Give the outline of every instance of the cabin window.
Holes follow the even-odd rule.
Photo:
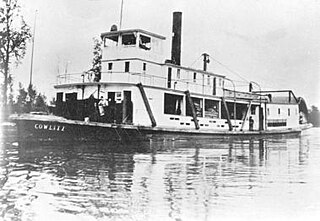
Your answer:
[[[207,85],[210,85],[210,76],[208,74],[207,79]]]
[[[203,115],[202,110],[203,112],[203,99],[192,97],[193,104],[195,109],[196,115],[198,117],[202,117]],[[188,116],[192,116],[192,110],[190,104],[187,99],[186,108],[186,115]]]
[[[233,119],[242,120],[246,113],[247,109],[248,109],[247,104],[237,103],[236,104],[233,102],[226,102],[226,103],[228,110],[230,119]],[[226,119],[228,118],[226,109],[224,105],[222,106],[221,117],[222,119]]]
[[[151,38],[144,35],[140,35],[139,43],[139,47],[145,50],[150,50],[151,48]]]
[[[270,111],[268,107],[267,109],[267,115],[269,116],[270,115]]]
[[[59,92],[58,94],[57,92],[56,98],[57,103],[58,102],[62,102],[63,100],[63,92]]]
[[[288,116],[290,116],[290,108],[288,108]]]
[[[278,115],[280,115],[281,111],[279,107],[278,110]]]
[[[169,94],[165,93],[164,96],[164,113],[166,114],[181,115],[182,111],[181,110],[183,98],[184,97],[179,95]]]
[[[129,72],[130,70],[130,62],[125,62],[125,72]]]
[[[214,100],[205,99],[205,117],[208,118],[218,118],[219,116],[219,102]]]
[[[77,99],[77,93],[75,92],[73,93],[66,93],[66,100],[67,102],[72,101],[78,100]]]
[[[122,44],[128,46],[132,45],[136,45],[136,36],[133,34],[124,34],[126,35],[122,35]]]
[[[168,88],[171,88],[172,74],[172,69],[170,66],[168,69],[167,85]]]
[[[147,67],[146,63],[143,63],[143,69],[142,67],[143,71],[146,71],[146,65]]]
[[[223,79],[219,78],[219,85],[221,88],[222,84],[222,80]]]
[[[113,63],[108,63],[108,70],[111,71],[113,67]]]
[[[195,72],[194,71],[193,78],[193,82],[196,82],[196,77],[197,73]]]
[[[237,103],[236,104],[236,119],[239,120],[243,120],[247,113],[247,111],[250,111],[251,113],[251,110],[248,110],[248,106],[247,104]],[[234,111],[230,112],[233,113],[233,112]]]
[[[180,79],[180,69],[177,69],[177,79]]]

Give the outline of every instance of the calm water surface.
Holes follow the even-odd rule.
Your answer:
[[[320,129],[315,128],[304,132],[301,136],[289,137],[273,137],[261,139],[241,139],[181,140],[165,138],[143,143],[121,144],[65,143],[35,144],[17,143],[15,135],[15,127],[7,126],[2,129],[0,155],[0,220],[180,220],[320,220]]]

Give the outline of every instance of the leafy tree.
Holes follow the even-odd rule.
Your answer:
[[[94,75],[94,80],[95,82],[99,82],[101,78],[101,68],[102,50],[102,43],[99,39],[95,38],[93,38],[94,44],[93,51],[92,68],[84,73],[90,75]]]
[[[314,125],[312,126],[319,127],[320,125],[320,113],[318,107],[314,106],[311,106],[311,111],[309,112],[309,116],[308,121]]]
[[[15,106],[15,110],[20,113],[21,112],[26,112],[27,110],[27,106],[26,108],[27,101],[26,101],[28,94],[26,90],[25,90],[23,86],[19,81],[19,87],[18,94],[16,102],[14,106]]]
[[[13,80],[11,75],[9,75],[8,79],[9,91],[9,95],[8,100],[9,98],[9,104],[11,108],[14,103],[13,88]]]
[[[29,84],[27,92],[28,92],[28,105],[30,106],[30,110],[34,109],[36,97],[37,97],[37,92],[35,88],[34,88],[32,84]]]
[[[48,110],[45,100],[46,100],[46,96],[41,94],[40,92],[36,97],[35,99],[34,110],[37,111],[48,111]]]
[[[46,96],[40,93],[37,93],[36,89],[31,85],[30,87],[30,84],[27,90],[25,90],[25,89],[21,83],[19,83],[19,87],[18,94],[16,101],[14,104],[14,108],[16,112],[21,113],[23,113],[33,111],[48,111],[48,108],[46,102]]]
[[[3,87],[3,103],[6,107],[7,103],[7,96],[8,86],[10,79],[10,64],[15,63],[17,66],[25,55],[27,42],[31,37],[30,27],[26,24],[23,18],[20,14],[20,7],[18,4],[18,0],[0,0],[0,64],[0,71],[3,75],[4,82]]]

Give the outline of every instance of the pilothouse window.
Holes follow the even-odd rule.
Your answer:
[[[133,34],[124,34],[126,35],[122,35],[122,44],[125,45],[129,46],[130,45],[135,45],[136,43],[136,36]]]
[[[151,38],[143,35],[140,35],[139,43],[139,47],[146,50],[150,50],[151,48]]]
[[[109,36],[105,38],[104,39],[104,46],[107,47],[113,47],[118,45],[118,35],[113,35],[115,36]]]

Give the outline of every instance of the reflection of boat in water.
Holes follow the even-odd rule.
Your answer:
[[[22,143],[17,146],[9,145],[4,148],[0,155],[4,160],[4,168],[1,174],[6,182],[1,182],[3,195],[7,193],[6,199],[10,199],[7,207],[9,211],[16,209],[17,205],[26,205],[25,209],[34,217],[45,212],[44,220],[48,215],[47,210],[38,210],[39,206],[46,209],[49,204],[58,213],[77,215],[76,219],[85,214],[84,220],[107,219],[134,219],[141,220],[146,216],[146,221],[152,217],[160,218],[170,214],[170,220],[176,214],[195,214],[191,220],[204,220],[204,216],[210,217],[210,220],[216,217],[217,206],[226,204],[226,198],[231,202],[240,195],[247,195],[251,199],[253,194],[259,194],[269,187],[275,183],[280,186],[279,191],[283,192],[284,180],[277,180],[277,174],[281,178],[287,178],[288,185],[292,186],[294,181],[304,180],[301,176],[308,167],[301,167],[301,163],[308,163],[307,156],[307,141],[305,136],[283,139],[241,139],[237,137],[213,139],[209,141],[200,139],[178,140],[168,139],[154,139],[137,144],[133,143],[125,144],[118,142],[111,143],[65,142],[48,142],[46,146],[32,143],[30,147]],[[225,219],[227,209],[222,212]],[[297,177],[292,175],[298,169]]]
[[[253,82],[248,83],[249,91],[237,91],[234,82],[223,75],[207,71],[208,54],[203,54],[204,60],[204,66],[202,70],[181,66],[181,12],[175,12],[173,16],[172,60],[166,60],[162,52],[162,48],[165,37],[140,29],[118,30],[114,27],[110,32],[102,33],[101,37],[103,44],[102,69],[101,73],[82,73],[77,76],[71,75],[58,76],[55,116],[51,115],[35,115],[27,114],[10,116],[17,124],[20,135],[25,138],[33,137],[37,139],[58,139],[113,140],[151,137],[166,134],[193,136],[230,136],[243,135],[254,136],[293,133],[297,134],[311,126],[305,121],[308,111],[303,98],[297,98],[291,90],[263,91],[257,83]],[[258,91],[253,90],[254,85],[259,87]]]

